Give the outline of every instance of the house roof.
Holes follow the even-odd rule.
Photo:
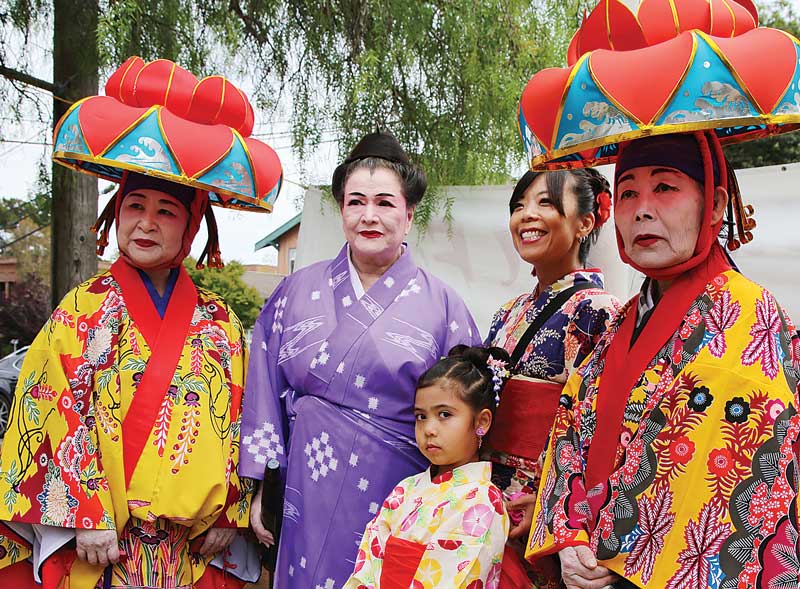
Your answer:
[[[272,246],[278,249],[278,241],[282,236],[301,222],[302,211],[265,237],[255,243],[254,251],[257,251],[266,247]]]

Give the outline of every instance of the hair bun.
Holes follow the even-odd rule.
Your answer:
[[[453,347],[449,352],[448,357],[455,358],[461,358],[471,363],[477,369],[483,372],[492,372],[489,366],[489,359],[499,360],[507,364],[510,362],[510,357],[505,349],[498,347],[469,346],[460,344]]]

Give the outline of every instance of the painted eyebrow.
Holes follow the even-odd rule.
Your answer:
[[[158,202],[160,204],[168,204],[176,207],[180,206],[180,203],[169,199],[159,199]],[[146,198],[146,195],[135,190],[126,195],[126,197],[134,196],[142,198]]]
[[[682,173],[678,170],[673,168],[655,168],[655,169],[651,171],[651,176],[653,176],[660,173],[666,173],[677,174]]]
[[[378,197],[390,197],[397,198],[398,196],[397,194],[391,193],[382,192],[380,193],[376,193],[375,196]],[[348,193],[349,196],[357,196],[364,197],[368,196],[363,193],[355,191]]]
[[[668,173],[675,174],[682,173],[677,170],[672,168],[654,168],[651,172],[651,177],[657,174],[662,173]],[[617,182],[618,185],[627,180],[633,179],[633,173],[627,173],[620,178]]]

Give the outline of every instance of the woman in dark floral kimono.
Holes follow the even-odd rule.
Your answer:
[[[492,434],[483,455],[494,463],[493,480],[504,492],[513,520],[510,539],[519,552],[530,525],[533,504],[541,473],[540,457],[554,417],[563,385],[590,352],[619,307],[617,299],[603,289],[603,274],[598,268],[585,268],[588,254],[610,212],[610,196],[608,181],[594,169],[548,173],[527,172],[516,185],[509,202],[510,216],[509,227],[514,245],[522,259],[533,265],[533,274],[538,281],[533,291],[521,295],[502,306],[494,316],[486,344],[505,348],[512,357],[510,368],[512,378],[504,389]],[[537,586],[548,586],[550,576],[557,583],[557,576],[530,570],[529,575]]]

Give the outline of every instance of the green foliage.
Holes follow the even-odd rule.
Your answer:
[[[510,173],[524,163],[517,125],[517,102],[528,78],[543,67],[564,65],[566,46],[590,0],[431,0],[411,2],[404,0],[161,0],[101,0],[97,39],[103,66],[108,72],[134,53],[146,59],[169,58],[198,74],[221,73],[254,82],[256,103],[269,111],[262,121],[276,120],[287,107],[295,154],[306,162],[319,142],[336,142],[344,156],[360,137],[379,128],[393,132],[427,173],[432,186],[484,184],[508,181]],[[417,218],[423,222],[444,207],[433,197],[423,202]],[[42,12],[38,1],[15,0],[18,5],[28,7],[30,13]],[[16,21],[31,22],[24,15]]]
[[[47,167],[43,162],[39,162],[38,180],[34,193],[24,200],[16,198],[0,197],[0,233],[11,231],[16,228],[23,219],[30,219],[37,227],[50,224],[50,213],[51,205],[49,192],[50,188],[50,182]],[[2,242],[2,236],[0,236],[0,245]]]
[[[234,311],[246,329],[252,328],[263,304],[263,300],[257,291],[242,280],[245,269],[241,263],[234,261],[226,264],[224,268],[218,269],[205,268],[201,270],[195,268],[196,260],[190,257],[184,261],[184,265],[196,285],[211,291],[220,296]]]
[[[98,40],[101,62],[113,70],[130,56],[137,55],[146,60],[162,58],[174,61],[197,74],[220,73],[209,69],[209,52],[215,40],[209,36],[196,6],[197,2],[184,0],[111,0],[101,3],[101,17],[98,23]]]
[[[391,130],[424,168],[432,186],[507,182],[510,172],[524,162],[516,122],[517,101],[529,76],[546,66],[563,65],[566,46],[583,6],[580,0],[504,0],[407,2],[403,0],[307,0],[189,1],[122,0],[103,7],[99,36],[107,66],[114,66],[134,52],[148,58],[159,56],[175,59],[194,71],[208,73],[218,66],[211,57],[219,57],[221,45],[250,75],[257,74],[256,99],[275,114],[282,99],[290,104],[292,141],[300,159],[306,158],[320,142],[337,141],[343,156],[361,136],[377,129]],[[422,203],[417,219],[422,225],[442,208],[434,193]],[[232,78],[237,72],[221,68]]]
[[[51,243],[50,239],[51,203],[49,192],[50,180],[44,163],[40,161],[39,177],[35,191],[27,199],[7,198],[0,198],[0,257],[9,257],[17,259],[17,276],[35,273],[45,285],[50,283],[50,257]]]

